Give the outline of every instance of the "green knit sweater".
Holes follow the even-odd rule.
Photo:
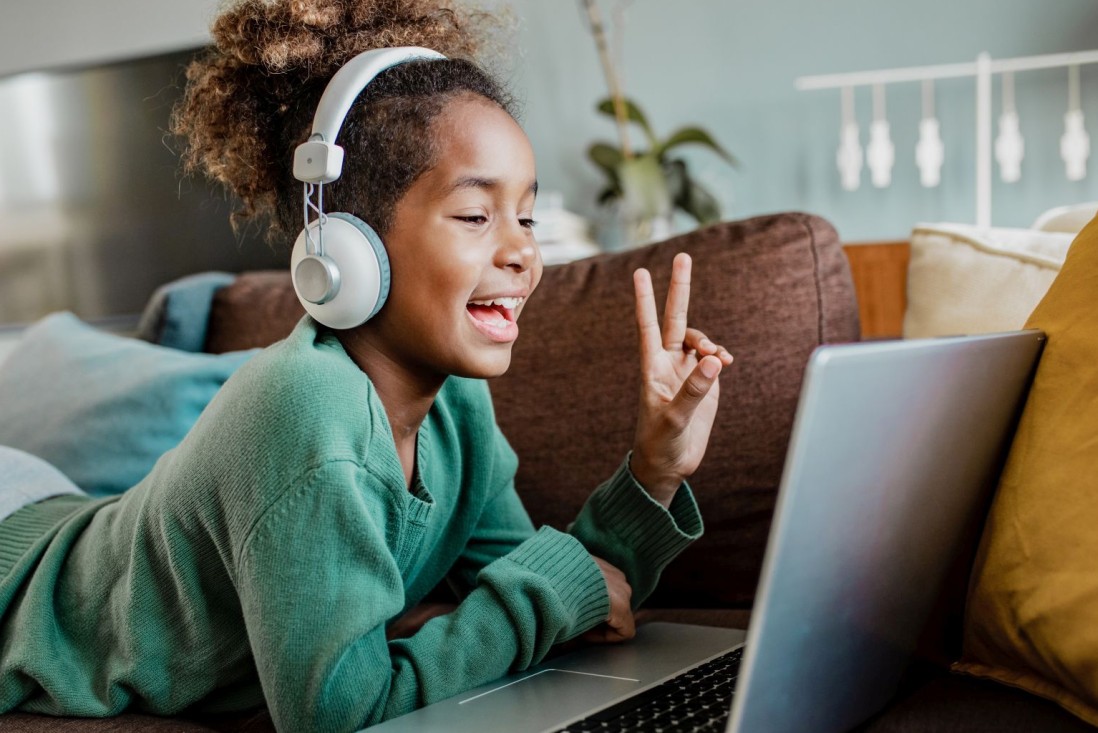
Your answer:
[[[609,613],[606,586],[588,550],[625,571],[638,604],[651,592],[665,564],[701,532],[701,520],[688,487],[682,486],[668,511],[652,500],[623,467],[596,490],[567,534],[548,528],[535,531],[512,486],[518,460],[497,428],[484,381],[448,378],[419,433],[414,488],[408,491],[385,412],[371,382],[351,361],[336,338],[306,317],[287,339],[257,355],[226,383],[180,446],[162,457],[148,477],[123,495],[106,499],[59,497],[23,508],[0,524],[0,712],[13,709],[61,715],[110,716],[129,708],[160,714],[236,711],[267,703],[280,731],[351,731],[444,698],[536,663],[556,644],[599,624]],[[386,626],[446,577],[466,593],[455,612],[431,620],[411,637],[387,642]]]

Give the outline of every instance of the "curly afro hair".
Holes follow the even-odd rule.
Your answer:
[[[352,57],[369,49],[411,45],[432,48],[447,56],[447,60],[408,62],[383,71],[357,99],[344,122],[337,142],[347,151],[342,178],[325,187],[326,209],[353,212],[384,235],[391,224],[394,206],[416,179],[433,165],[437,151],[430,127],[449,101],[461,94],[480,95],[515,116],[514,102],[498,82],[473,60],[485,41],[482,33],[496,22],[488,13],[456,8],[447,0],[237,0],[215,20],[212,30],[214,45],[187,68],[187,89],[172,115],[172,132],[183,139],[182,161],[185,174],[200,171],[224,185],[241,200],[241,209],[231,214],[234,227],[261,216],[268,218],[268,238],[289,243],[301,228],[301,184],[292,177],[292,150],[309,136],[314,111],[331,76]]]

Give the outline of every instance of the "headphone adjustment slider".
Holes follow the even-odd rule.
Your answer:
[[[310,140],[301,144],[295,149],[293,167],[293,173],[295,178],[301,181],[317,184],[330,183],[340,177],[344,156],[344,148],[322,140]]]

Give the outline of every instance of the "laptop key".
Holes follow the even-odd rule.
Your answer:
[[[737,649],[590,716],[560,732],[588,733],[593,732],[696,733],[708,731],[721,732],[729,715],[734,688],[742,655],[742,649]]]

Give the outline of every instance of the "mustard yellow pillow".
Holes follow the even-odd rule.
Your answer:
[[[1095,218],[1076,238],[1056,279],[1025,325],[1043,329],[1049,336],[985,527],[971,579],[965,617],[963,657],[954,670],[1003,682],[1054,701],[1092,725],[1098,725],[1098,222]]]

